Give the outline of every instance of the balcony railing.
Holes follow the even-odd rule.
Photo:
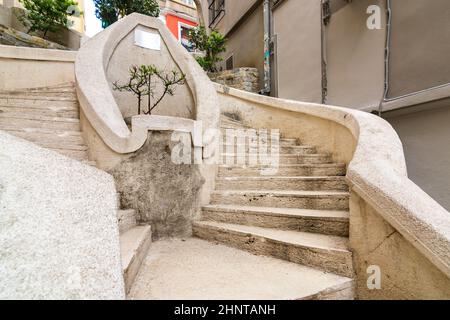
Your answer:
[[[209,27],[211,28],[225,11],[225,0],[210,0],[208,10],[209,8]]]

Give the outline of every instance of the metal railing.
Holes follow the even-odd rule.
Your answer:
[[[211,28],[215,23],[221,15],[221,14],[225,12],[225,0],[211,0],[208,7],[209,13],[209,27]]]

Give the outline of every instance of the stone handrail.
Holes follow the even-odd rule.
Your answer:
[[[219,93],[243,100],[254,105],[259,105],[307,115],[337,123],[349,130],[357,143],[352,159],[349,164],[346,177],[352,189],[356,193],[369,204],[408,241],[445,274],[450,278],[450,213],[429,196],[408,178],[405,160],[402,145],[398,136],[389,123],[374,115],[352,109],[273,98],[250,93],[215,84],[216,89]]]
[[[147,139],[147,132],[150,128],[154,117],[150,116],[138,116],[132,117],[132,132],[128,129],[107,80],[106,71],[110,60],[119,42],[138,26],[144,26],[157,30],[177,65],[186,76],[186,81],[193,94],[195,105],[195,120],[201,121],[203,130],[203,147],[212,149],[213,136],[208,135],[209,129],[218,127],[219,119],[219,112],[216,91],[207,77],[196,61],[190,55],[175,39],[160,20],[136,13],[128,16],[115,23],[105,30],[86,42],[79,51],[75,64],[75,72],[78,98],[82,109],[88,120],[108,147],[118,153],[128,153],[133,152],[141,148]],[[171,123],[176,123],[176,119],[183,119],[175,117]],[[204,149],[205,154],[210,153]],[[175,124],[173,130],[177,129]]]

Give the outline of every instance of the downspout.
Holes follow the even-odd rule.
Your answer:
[[[270,95],[271,89],[271,82],[272,78],[271,71],[271,60],[270,62],[271,56],[271,15],[270,0],[264,0],[263,7],[264,31],[264,87],[261,91],[260,94]]]
[[[327,78],[327,49],[326,28],[330,22],[331,16],[330,0],[322,0],[321,5],[321,13],[320,20],[321,30],[321,94],[322,104],[326,104],[327,102],[328,85]]]
[[[383,102],[387,100],[387,98],[389,90],[389,71],[390,63],[389,58],[390,60],[391,37],[391,31],[392,13],[391,0],[386,0],[387,12],[386,36],[385,57],[385,74],[384,89],[383,96],[380,102],[378,110],[378,116],[380,116],[381,117],[383,105]]]

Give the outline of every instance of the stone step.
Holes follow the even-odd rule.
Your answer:
[[[50,106],[38,108],[27,107],[11,106],[0,106],[0,113],[26,114],[30,115],[34,115],[38,116],[39,115],[49,117],[53,117],[74,118],[79,119],[79,112],[78,108],[58,107],[54,107]]]
[[[348,238],[311,233],[280,230],[265,228],[222,223],[207,221],[200,221],[193,224],[193,233],[195,236],[205,240],[218,242],[259,255],[263,255],[285,260],[339,275],[347,277],[353,277],[352,259],[352,255],[348,248]]]
[[[11,99],[32,100],[55,101],[67,101],[78,102],[77,97],[75,92],[43,92],[35,90],[36,91],[0,91],[0,99]]]
[[[0,124],[0,130],[7,131],[14,131],[23,133],[46,134],[54,134],[60,136],[81,137],[82,137],[82,132],[78,130],[72,131],[74,130],[63,130],[43,128],[27,128],[22,127],[22,128],[14,126],[15,125]]]
[[[64,142],[57,143],[51,142],[34,142],[44,148],[45,148],[57,150],[76,151],[88,151],[88,147],[85,145],[80,145],[72,144]]]
[[[348,186],[345,180],[345,177],[334,176],[325,176],[321,177],[315,176],[252,176],[246,177],[221,177],[216,179],[216,190],[259,190],[263,189],[274,190],[303,190],[318,191],[325,190],[348,191]]]
[[[146,256],[152,240],[151,235],[151,226],[137,226],[128,230],[120,235],[120,246],[122,266],[126,292],[128,293],[138,272],[143,260]]]
[[[202,208],[202,220],[268,228],[306,232],[347,237],[349,234],[349,211],[314,210],[289,208],[258,207],[246,206],[220,205],[207,205]]]
[[[82,162],[93,167],[97,167],[97,165],[96,161],[85,161],[87,160],[83,161]]]
[[[57,88],[63,88],[68,87],[75,88],[75,82],[71,81],[67,81],[69,82],[64,82],[56,85],[40,87],[32,88],[29,89],[31,90],[35,89],[40,90],[50,89]]]
[[[47,132],[33,131],[17,131],[9,129],[10,130],[5,130],[11,134],[26,140],[42,145],[48,145],[53,144],[66,146],[71,145],[80,146],[84,146],[84,140],[80,131],[51,131]]]
[[[225,191],[214,191],[211,195],[211,204],[238,205],[265,207],[296,208],[322,210],[349,210],[349,192],[327,191],[295,191],[285,190],[281,191],[273,190],[227,190]]]
[[[285,138],[281,137],[280,139],[279,137],[279,146],[282,147],[298,147],[296,146],[302,147],[300,144],[299,140],[295,138]],[[240,144],[242,142],[235,139],[234,140],[230,139],[227,141],[225,135],[222,135],[221,145],[226,145],[232,143],[236,145]],[[268,139],[265,139],[257,137],[257,139],[250,140],[254,143],[259,143],[260,138],[262,142],[267,143],[270,147],[272,139],[271,140],[269,135]],[[247,137],[245,144],[249,145],[249,142]]]
[[[63,149],[47,148],[51,150],[59,153],[70,158],[81,161],[85,161],[89,160],[87,151],[83,151],[73,150]]]
[[[16,115],[5,115],[5,113],[0,113],[0,126],[7,126],[19,129],[35,128],[39,128],[54,129],[64,131],[80,131],[80,123],[79,119],[54,117],[46,117],[42,116],[38,117],[34,117],[34,120],[32,115],[23,115],[23,117]]]
[[[226,138],[230,141],[232,141],[232,138],[247,139],[251,138],[253,140],[258,139],[262,139],[262,141],[269,141],[273,140],[278,139],[280,140],[284,138],[279,130],[263,128],[259,129],[255,129],[251,128],[234,126],[227,127],[221,127],[220,132],[224,142],[227,141]]]
[[[17,89],[7,90],[2,90],[2,92],[20,91],[25,92],[30,92],[37,91],[41,92],[48,91],[54,91],[54,90],[58,91],[63,90],[67,90],[75,92],[76,91],[75,84],[74,82],[67,82],[56,85],[40,87],[28,88]]]
[[[329,164],[313,164],[291,165],[281,165],[276,169],[278,170],[271,175],[288,176],[345,176],[346,172],[346,168],[345,164],[338,164],[333,163]],[[218,169],[218,173],[219,177],[224,176],[236,176],[240,177],[249,176],[259,176],[264,168],[265,167],[242,167],[221,165]]]
[[[136,227],[137,223],[136,218],[136,214],[135,210],[131,209],[127,209],[129,210],[118,210],[117,214],[118,218],[119,230],[121,234],[131,229],[132,228]]]
[[[8,118],[12,119],[31,120],[41,121],[54,122],[60,122],[79,123],[79,119],[68,118],[56,116],[48,116],[41,114],[37,113],[17,112],[0,112],[0,118]]]
[[[18,91],[0,92],[0,98],[11,98],[26,99],[49,100],[60,100],[60,99],[72,101],[77,101],[77,96],[75,90],[57,90],[47,91],[32,90],[28,91]]]
[[[261,146],[261,152],[269,152],[278,150],[279,154],[317,154],[316,148],[312,146],[285,146],[280,145],[276,146]],[[249,144],[222,144],[219,149],[224,153],[239,153],[239,154],[252,152],[253,153],[258,153],[260,149],[258,144],[250,146]]]
[[[79,105],[77,100],[69,99],[70,100],[64,99],[59,99],[55,100],[47,99],[28,99],[12,96],[7,97],[3,96],[2,98],[0,95],[0,106],[18,107],[25,108],[39,108],[48,109],[49,107],[54,108],[65,108],[68,110],[78,110]]]
[[[280,145],[283,146],[296,146],[300,144],[299,140],[296,138],[281,138],[280,141]]]
[[[154,242],[131,291],[127,297],[132,300],[278,300],[317,299],[331,299],[335,300],[354,299],[354,283],[352,279],[325,272],[290,262],[266,256],[258,256],[245,251],[195,238],[185,239],[165,239]],[[280,313],[278,309],[276,315]],[[277,318],[268,316],[267,318]]]
[[[65,86],[41,88],[32,88],[24,90],[23,91],[23,92],[28,93],[36,93],[34,92],[41,93],[69,93],[76,94],[76,89],[74,85],[70,85],[72,86]],[[15,91],[19,91],[21,90],[17,90]]]
[[[121,199],[122,195],[118,192],[116,194],[116,205],[119,210],[122,208],[121,203]]]
[[[278,164],[319,164],[332,163],[332,157],[328,154],[304,154],[298,155],[278,154]],[[264,162],[260,162],[260,158],[259,154],[254,161],[248,154],[243,154],[223,153],[221,157],[223,164],[230,165],[241,165],[243,164],[251,166],[259,165]],[[269,154],[265,156],[266,158],[272,156]],[[254,157],[254,155],[251,156]]]
[[[220,128],[223,129],[248,129],[251,128],[247,126],[242,123],[242,122],[226,118],[221,117],[220,122]]]

